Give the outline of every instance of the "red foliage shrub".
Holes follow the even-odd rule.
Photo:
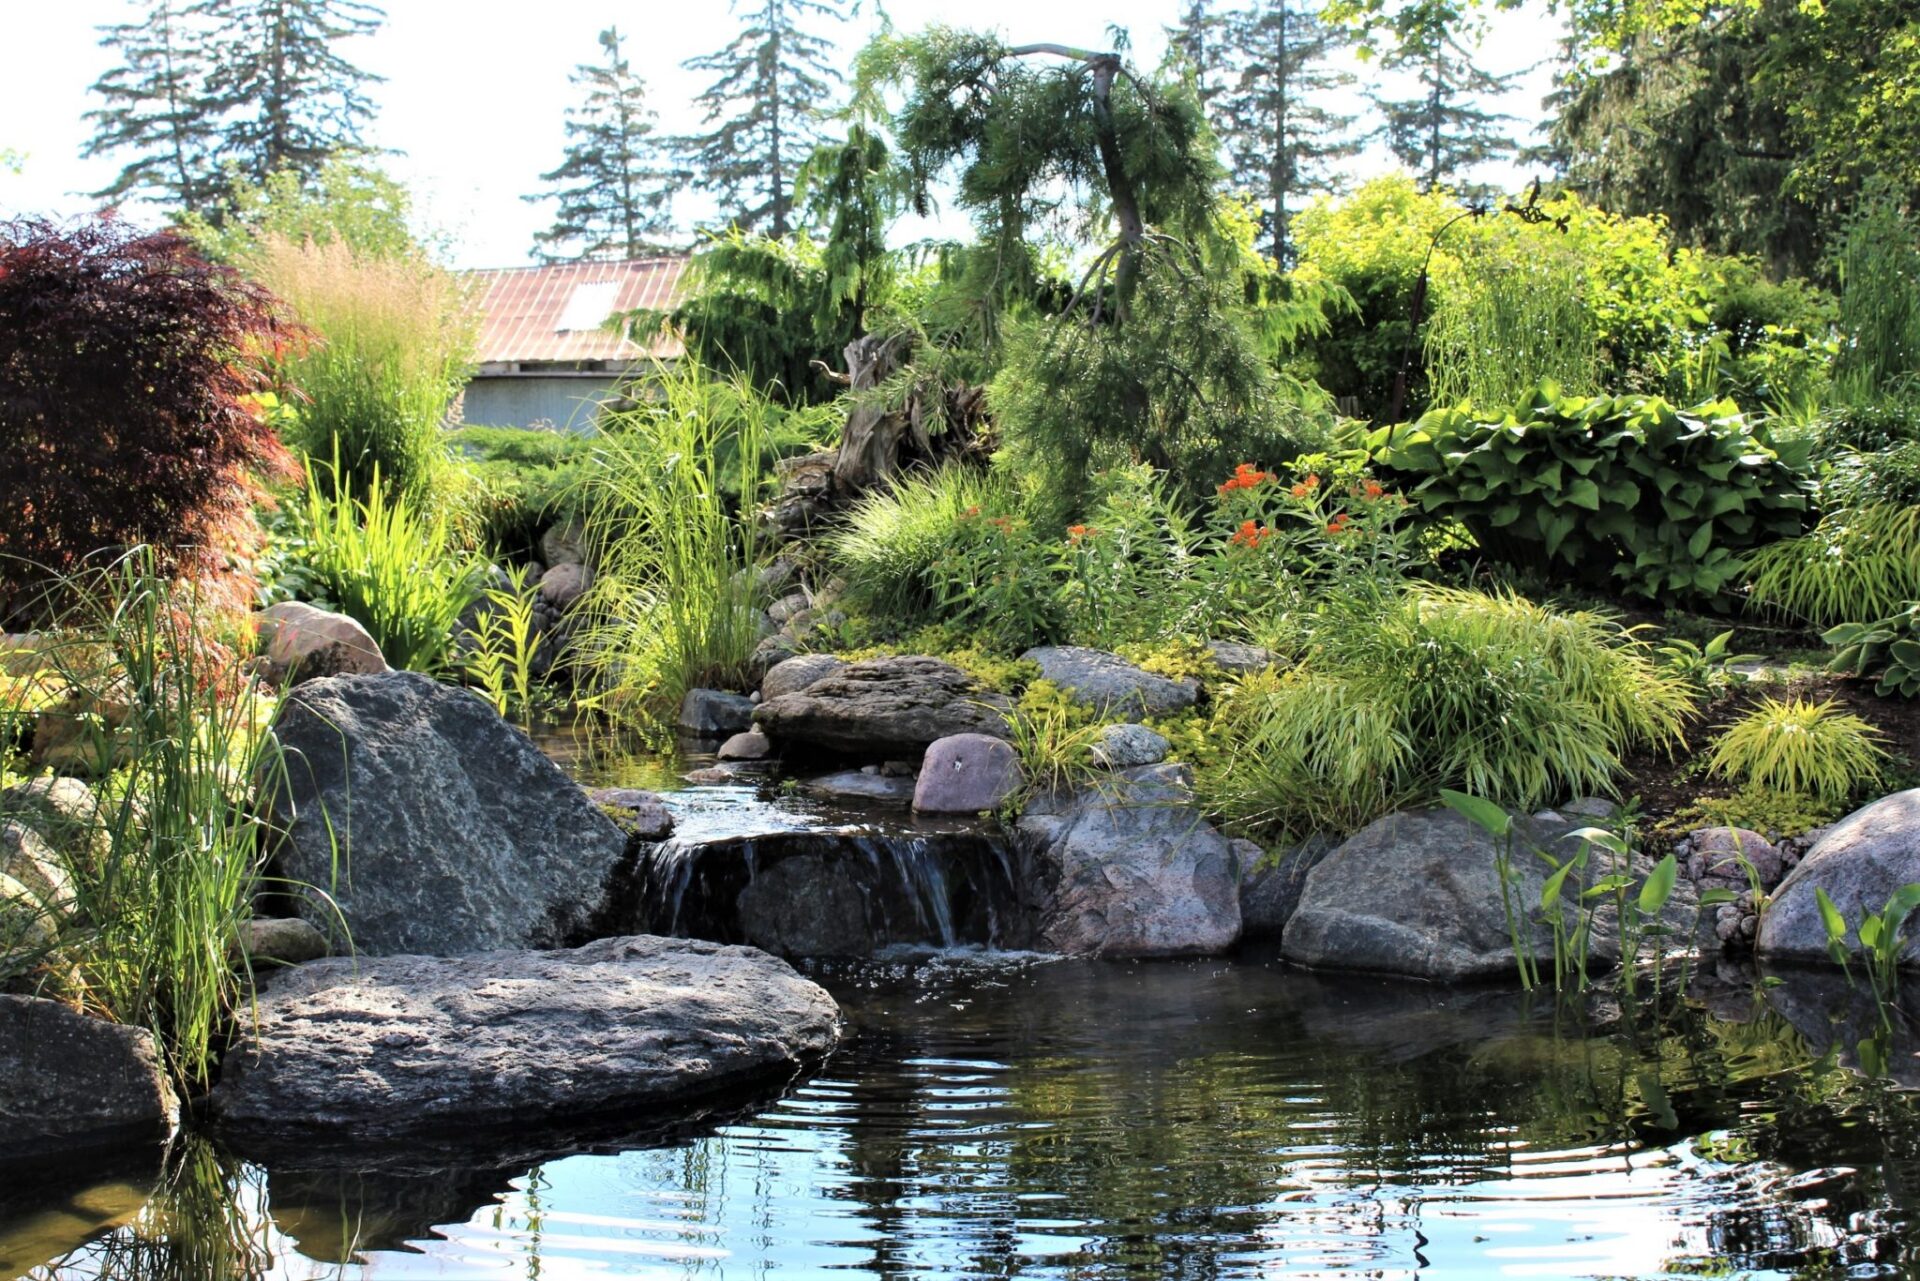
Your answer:
[[[252,511],[261,476],[294,472],[294,463],[253,399],[267,384],[263,366],[276,347],[294,338],[271,296],[227,268],[209,263],[178,233],[142,233],[109,215],[66,227],[34,219],[0,223],[0,618],[22,607],[29,590],[97,555],[150,545],[168,570],[240,594],[232,564],[257,548],[260,533]]]

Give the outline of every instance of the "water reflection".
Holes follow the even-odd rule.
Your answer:
[[[820,1074],[754,1117],[711,1117],[695,1131],[552,1159],[370,1173],[338,1158],[239,1164],[209,1154],[192,1167],[217,1196],[175,1171],[152,1201],[98,1192],[100,1217],[69,1245],[0,1222],[0,1260],[50,1259],[40,1276],[808,1276],[1284,1277],[1913,1276],[1920,1191],[1920,1106],[1913,1096],[1844,1068],[1848,1000],[1801,975],[1759,992],[1739,975],[1658,1016],[1597,1005],[1582,1016],[1527,1005],[1518,994],[1329,979],[1256,963],[1084,964],[1013,956],[838,966],[821,974],[847,1008],[854,1037]]]

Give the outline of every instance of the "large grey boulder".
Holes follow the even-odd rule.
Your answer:
[[[280,874],[333,896],[356,951],[374,955],[409,953],[444,955],[508,947],[558,947],[585,937],[625,870],[627,837],[559,768],[477,696],[414,673],[322,678],[300,686],[285,703],[275,730],[288,755],[288,785],[275,801],[290,835],[280,851]],[[323,930],[334,927],[334,911],[309,897],[300,912]]]
[[[1501,846],[1481,828],[1447,809],[1390,814],[1356,833],[1312,867],[1282,936],[1282,954],[1299,963],[1323,968],[1373,972],[1442,981],[1513,977],[1518,970],[1505,915],[1496,859]],[[1534,846],[1563,861],[1578,852],[1566,836],[1582,824],[1557,816],[1518,818],[1510,865],[1516,877],[1511,896],[1517,912],[1535,914],[1549,868],[1533,851]],[[1676,889],[1663,922],[1684,941],[1696,900],[1684,880]],[[1589,956],[1601,966],[1617,962],[1620,953],[1617,932],[1609,918],[1597,920]],[[1531,922],[1521,937],[1550,972],[1553,955],[1551,934],[1544,922]],[[1604,871],[1596,862],[1588,876],[1596,880]],[[1651,956],[1658,946],[1650,941],[1643,956]]]
[[[297,683],[321,677],[346,674],[378,674],[390,669],[377,643],[360,623],[348,616],[301,602],[288,600],[260,611],[254,619],[261,657],[269,680]]]
[[[936,740],[961,732],[1005,736],[1008,699],[989,691],[958,668],[929,656],[882,657],[851,664],[824,676],[798,691],[767,698],[756,708],[756,725],[784,750],[794,746],[871,760],[917,757]]]
[[[802,654],[780,661],[768,670],[760,685],[760,693],[763,701],[804,690],[820,680],[848,666],[845,660],[830,654]]]
[[[1820,962],[1828,959],[1827,942],[1815,891],[1822,888],[1849,925],[1849,940],[1865,913],[1880,913],[1894,891],[1909,883],[1920,882],[1920,788],[1891,795],[1859,809],[1831,828],[1780,884],[1758,925],[1757,951],[1765,958]],[[1909,940],[1900,957],[1904,966],[1920,965],[1920,931],[1908,925]]]
[[[937,814],[976,814],[996,809],[1022,786],[1023,771],[1015,749],[1003,738],[979,734],[959,734],[937,740],[929,748],[916,780],[912,796],[913,807],[917,812]]]
[[[33,997],[0,995],[0,1162],[27,1156],[164,1138],[178,1119],[178,1102],[160,1069],[151,1035],[144,1030],[87,1017],[58,1002]]]
[[[1189,679],[1175,680],[1146,671],[1109,652],[1081,646],[1037,647],[1022,654],[1021,659],[1037,663],[1043,678],[1064,689],[1075,702],[1092,708],[1103,715],[1122,716],[1134,719],[1165,716],[1195,705],[1199,691],[1198,683]]]
[[[677,728],[686,733],[709,737],[729,736],[749,729],[752,725],[754,705],[747,696],[718,690],[695,688],[685,693],[677,720]]]
[[[830,996],[781,961],[753,948],[648,936],[608,938],[576,949],[547,952],[504,951],[458,957],[333,958],[298,967],[275,977],[259,1000],[257,1023],[243,1021],[248,1038],[230,1054],[210,1100],[217,1118],[237,1130],[276,1133],[348,1132],[359,1142],[437,1128],[539,1123],[637,1109],[652,1110],[788,1076],[824,1055],[838,1040],[838,1010]]]
[[[1017,821],[1015,844],[1027,866],[1025,891],[1032,896],[1037,945],[1065,954],[1128,957],[1219,953],[1233,946],[1241,933],[1238,860],[1228,841],[1198,813],[1181,766],[1157,765],[1116,772],[1096,788],[1038,798]]]
[[[1168,756],[1171,746],[1167,738],[1145,725],[1126,723],[1103,726],[1091,751],[1094,763],[1105,768],[1120,769],[1161,763]]]

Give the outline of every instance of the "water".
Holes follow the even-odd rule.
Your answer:
[[[1599,1001],[1596,1027],[1507,993],[1323,978],[1262,960],[1106,963],[958,952],[814,968],[847,1009],[849,1041],[817,1074],[754,1113],[715,1118],[688,1131],[563,1156],[538,1153],[447,1165],[421,1153],[368,1154],[350,1174],[288,1160],[252,1165],[197,1147],[197,1174],[143,1204],[152,1179],[123,1174],[99,1187],[0,1192],[0,1276],[32,1268],[34,1276],[652,1277],[1439,1278],[1920,1276],[1920,1101],[1816,1052],[1833,989],[1719,987],[1656,1019],[1644,1010],[1627,1022]]]

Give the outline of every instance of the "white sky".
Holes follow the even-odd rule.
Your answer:
[[[387,79],[371,90],[380,111],[370,141],[398,152],[386,164],[414,190],[422,223],[451,234],[456,265],[468,267],[521,264],[549,213],[521,200],[562,157],[564,111],[575,99],[569,72],[598,53],[595,36],[611,21],[628,34],[628,58],[646,81],[663,130],[684,133],[700,124],[692,100],[712,77],[680,68],[686,58],[721,48],[737,30],[727,0],[634,4],[613,0],[385,0],[388,22],[376,36],[341,45],[347,58]],[[107,186],[120,167],[110,156],[82,162],[78,155],[90,131],[81,115],[99,103],[87,90],[113,59],[98,43],[98,27],[136,15],[134,0],[0,0],[0,145],[26,154],[21,175],[0,172],[0,213],[70,216],[94,206],[82,193]],[[897,29],[912,31],[934,22],[998,29],[1013,42],[1050,41],[1104,47],[1109,22],[1130,30],[1138,64],[1156,64],[1179,0],[970,0],[963,5],[933,0],[890,0],[886,7]],[[1521,118],[1514,134],[1526,143],[1548,83],[1558,26],[1540,12],[1498,15],[1481,54],[1485,65],[1498,73],[1534,65],[1522,88],[1499,107]],[[837,33],[846,61],[878,24],[872,0]],[[1359,178],[1392,168],[1392,160],[1377,146],[1352,164]],[[1528,176],[1516,169],[1494,168],[1476,177],[1517,188]],[[704,212],[690,199],[675,208],[684,221]],[[950,214],[938,226],[953,234],[961,225]],[[1360,67],[1362,76],[1378,80],[1377,69]]]

